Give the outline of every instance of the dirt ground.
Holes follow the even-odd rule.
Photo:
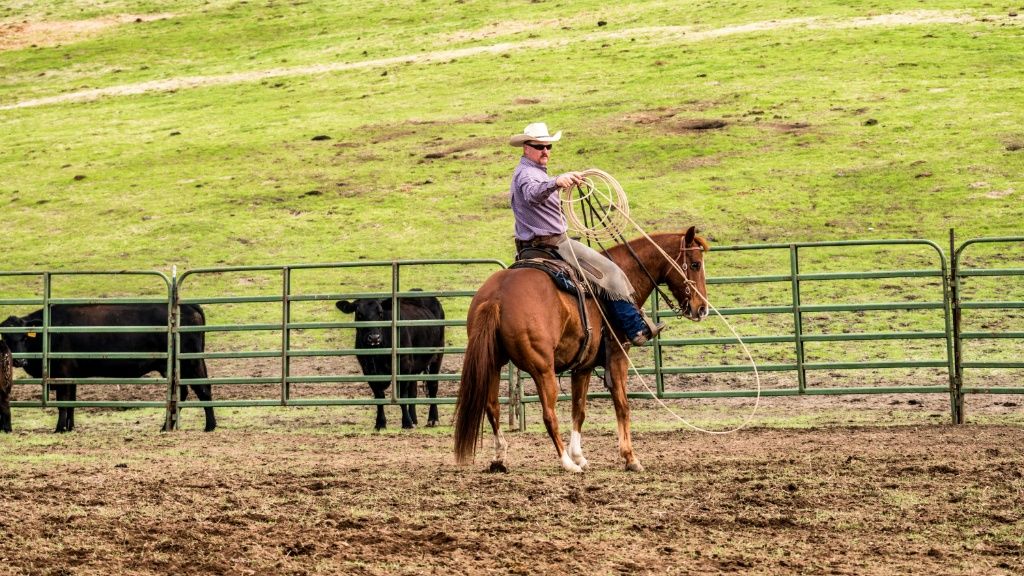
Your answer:
[[[636,474],[623,471],[607,401],[594,401],[583,441],[590,468],[578,476],[561,471],[534,407],[527,431],[510,433],[509,474],[485,473],[491,452],[489,439],[479,447],[476,464],[461,469],[452,463],[450,427],[371,433],[372,408],[220,409],[220,430],[200,433],[201,412],[185,413],[185,431],[157,433],[160,412],[81,410],[75,433],[51,434],[52,413],[39,418],[39,409],[15,409],[15,434],[0,437],[0,574],[76,575],[111,574],[953,574],[1018,574],[1024,572],[1024,428],[1013,422],[949,426],[943,398],[890,397],[855,400],[767,399],[754,425],[729,436],[700,434],[666,422],[664,410],[649,402],[634,402],[635,448],[647,470]],[[773,428],[764,424],[784,412],[828,413],[831,424],[801,428]],[[740,417],[751,404],[745,401],[676,404],[685,414],[714,409]],[[994,419],[1018,409],[999,399],[972,410]],[[442,423],[450,422],[450,407],[442,407]],[[842,423],[867,419],[877,423],[867,426]],[[389,407],[389,418],[397,424],[397,408]]]

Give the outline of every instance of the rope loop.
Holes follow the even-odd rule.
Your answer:
[[[626,194],[619,182],[609,174],[599,169],[592,168],[581,172],[584,182],[575,188],[566,189],[562,195],[563,210],[569,230],[575,235],[597,242],[615,240],[623,236],[630,228],[630,210]]]

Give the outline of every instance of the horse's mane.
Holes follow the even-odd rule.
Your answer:
[[[680,236],[685,236],[686,232],[685,230],[681,232],[664,232],[651,234],[650,238],[670,255],[675,256],[678,250],[677,246],[667,247],[662,243],[669,237],[676,238]],[[618,244],[605,250],[605,254],[610,257],[616,251],[626,249],[626,244],[630,245],[636,250],[648,249],[652,248],[646,237],[642,236],[628,241],[624,244]],[[699,235],[695,235],[694,240],[701,248],[705,252],[710,251],[710,244],[705,238]]]

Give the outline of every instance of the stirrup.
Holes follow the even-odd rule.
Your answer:
[[[636,346],[642,346],[652,339],[659,335],[668,326],[664,323],[656,323],[639,332],[631,338],[631,343]]]

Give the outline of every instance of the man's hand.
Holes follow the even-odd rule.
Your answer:
[[[556,177],[555,183],[558,188],[566,189],[579,184],[583,184],[583,178],[580,172],[567,172]]]

